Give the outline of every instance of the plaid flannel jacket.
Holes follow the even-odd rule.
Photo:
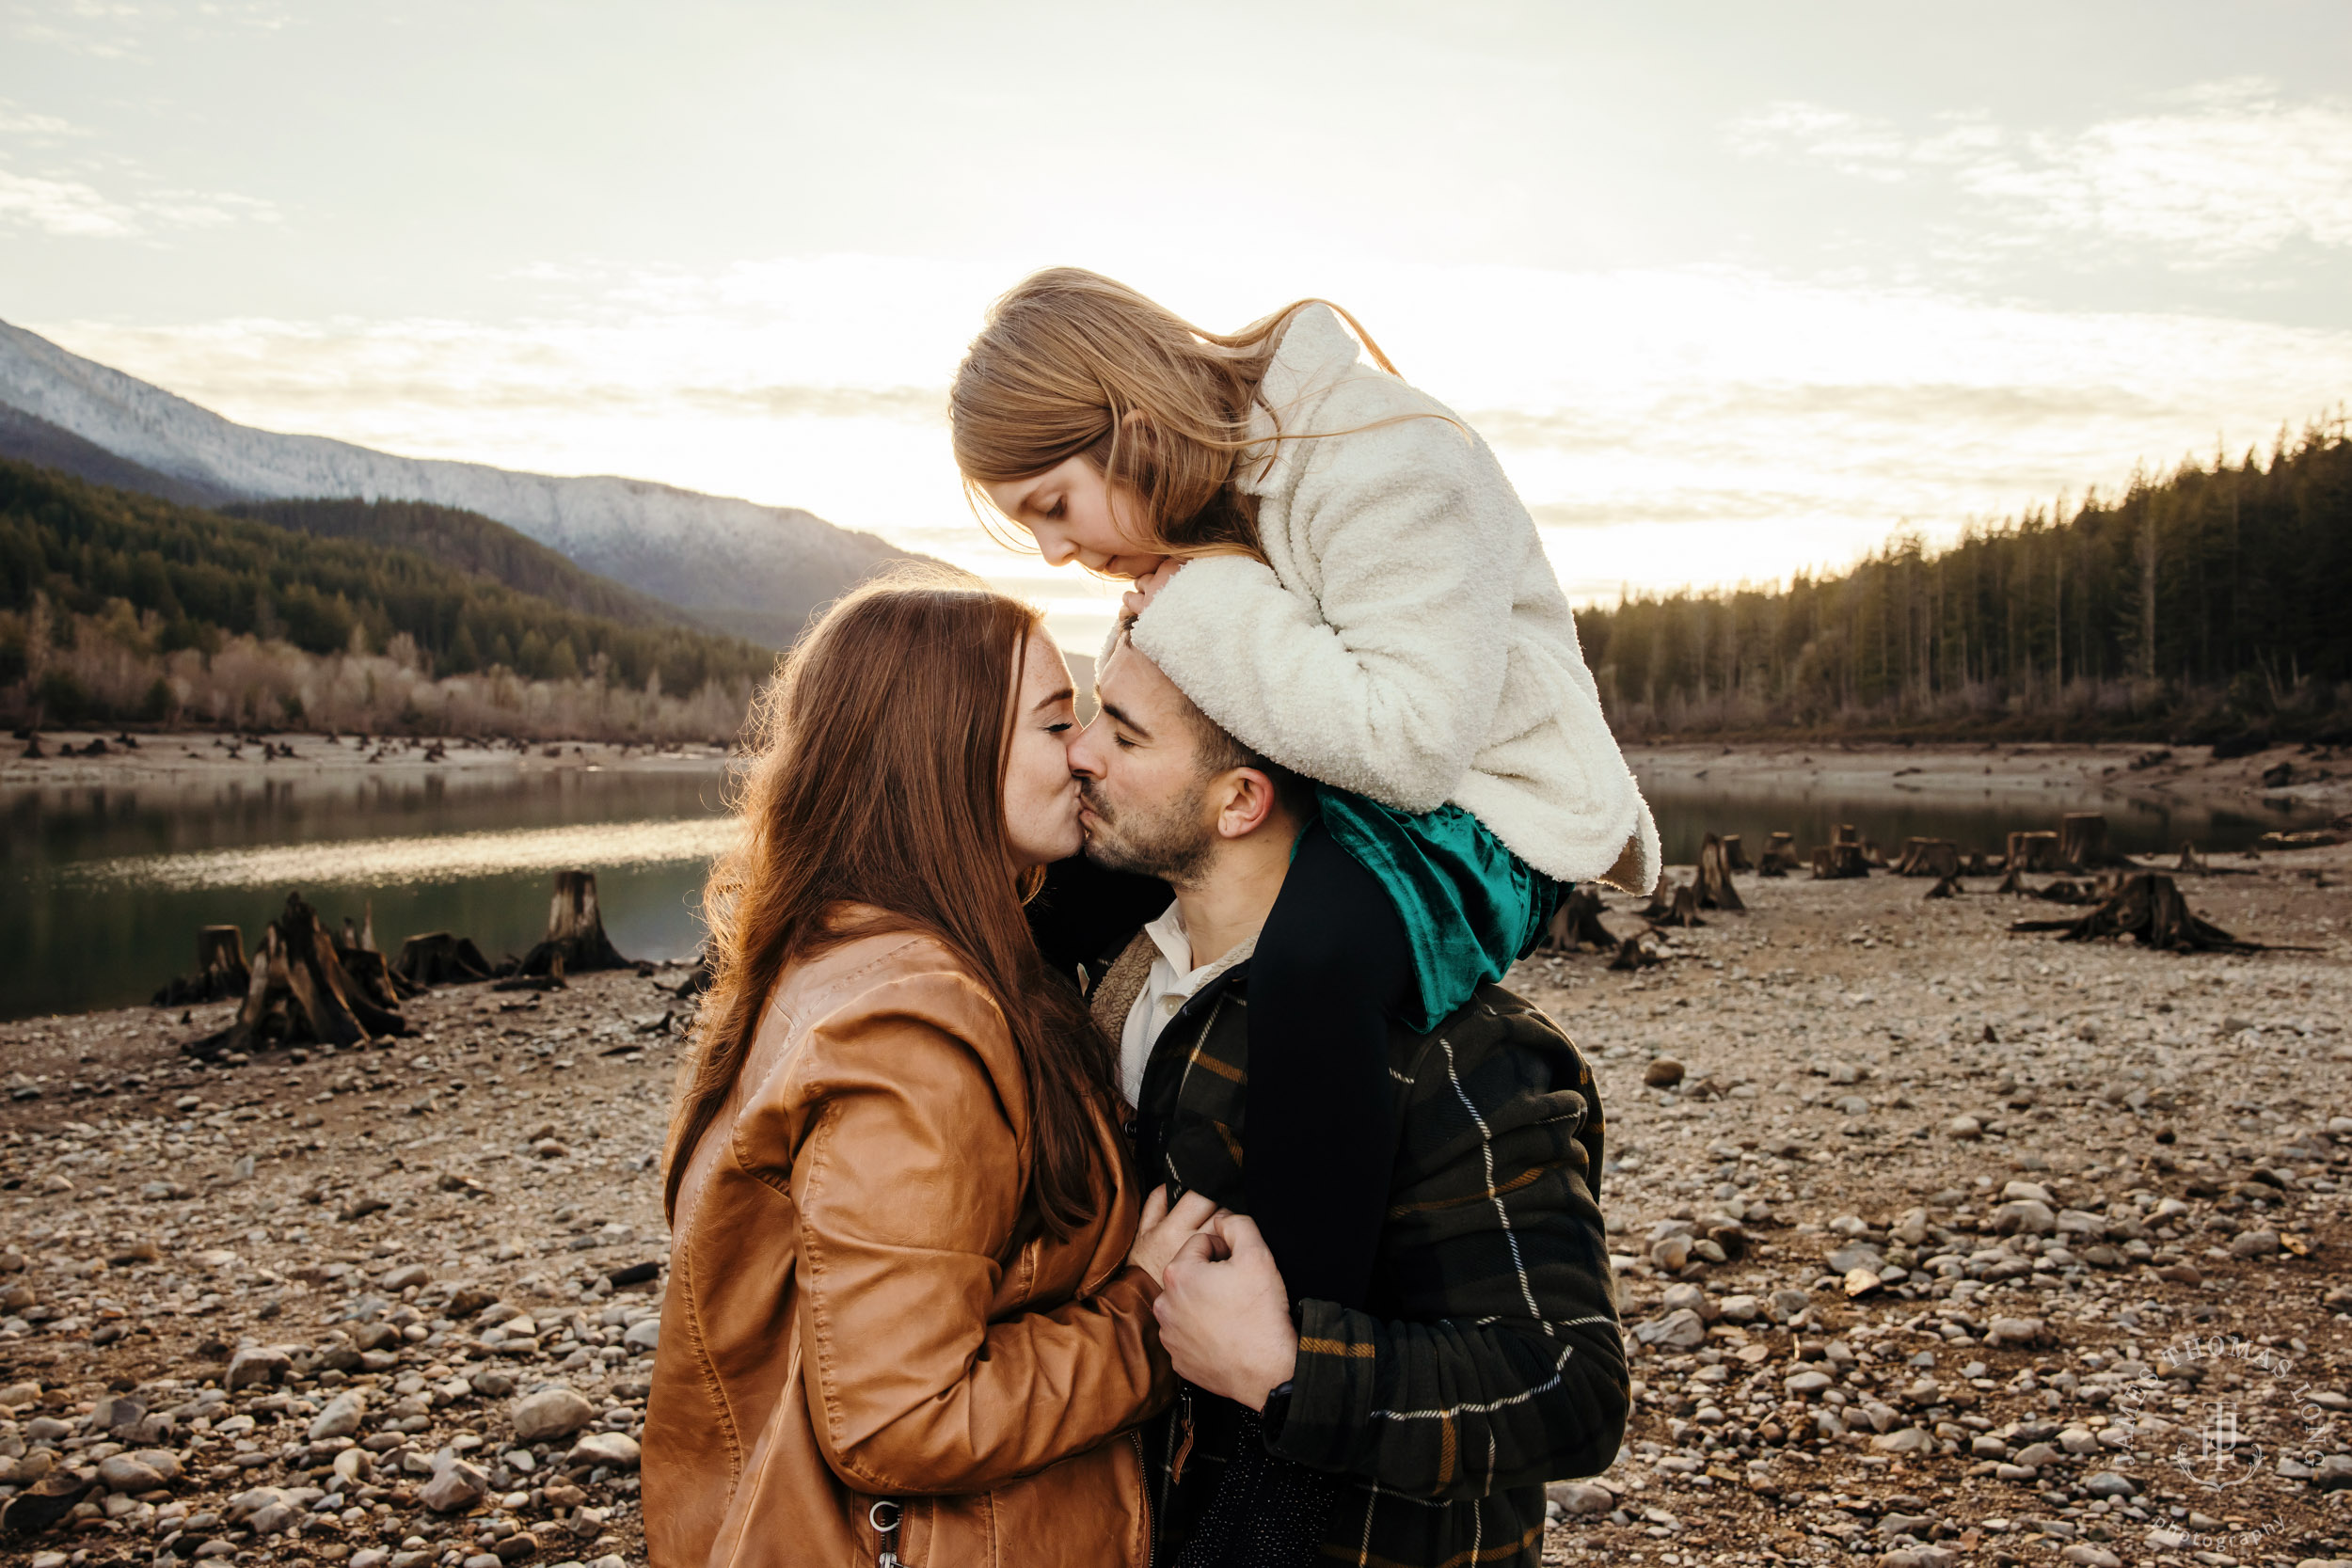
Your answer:
[[[1536,1007],[1491,984],[1427,1037],[1391,1029],[1394,1171],[1368,1311],[1300,1303],[1300,1352],[1289,1399],[1269,1403],[1266,1443],[1273,1453],[1347,1479],[1321,1547],[1326,1558],[1368,1568],[1452,1568],[1539,1562],[1547,1481],[1597,1474],[1614,1460],[1629,1412],[1629,1378],[1595,1185],[1604,1154],[1602,1112],[1591,1071],[1566,1036]],[[1163,1180],[1243,1209],[1241,1164],[1247,1142],[1247,961],[1200,991],[1162,1032],[1148,1068],[1134,1130],[1145,1186]],[[1225,1402],[1195,1391],[1166,1420],[1198,1429],[1155,1444],[1162,1518],[1179,1530],[1216,1484],[1236,1414],[1186,1408]],[[1115,1037],[1150,957],[1131,944],[1093,989],[1096,1016]],[[1179,1484],[1168,1485],[1168,1460],[1190,1438]]]

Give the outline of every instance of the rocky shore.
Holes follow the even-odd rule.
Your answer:
[[[1591,954],[1534,959],[1513,980],[1563,1022],[1597,1065],[1613,1164],[1602,1190],[1636,1352],[1637,1412],[1620,1463],[1596,1481],[1557,1485],[1549,1561],[2293,1564],[2352,1558],[2352,967],[2345,964],[2352,847],[2214,859],[2215,875],[2182,879],[2192,907],[2239,937],[2312,951],[2185,957],[2007,930],[2047,905],[1994,895],[1989,878],[1933,902],[1921,879],[1740,879],[1750,911],[1668,934],[1660,966],[1624,974]],[[616,971],[537,997],[453,986],[405,1005],[415,1035],[380,1047],[199,1068],[177,1046],[221,1026],[230,1008],[142,1009],[0,1024],[0,1555],[34,1564],[230,1562],[413,1568],[642,1561],[635,1451],[666,1277],[657,1161],[681,1027],[675,973]],[[1615,899],[1606,921],[1632,932],[1632,904]]]

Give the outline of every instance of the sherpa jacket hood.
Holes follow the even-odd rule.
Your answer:
[[[1256,497],[1263,562],[1235,556],[1191,560],[1160,592],[1134,627],[1134,641],[1210,718],[1251,748],[1292,769],[1409,813],[1459,803],[1534,868],[1563,881],[1603,879],[1632,844],[1638,852],[1613,880],[1637,893],[1656,886],[1661,859],[1656,825],[1605,720],[1566,600],[1530,516],[1486,444],[1438,401],[1363,361],[1336,312],[1318,304],[1294,316],[1265,377],[1238,487]]]

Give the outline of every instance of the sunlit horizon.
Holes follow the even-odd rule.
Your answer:
[[[231,5],[207,22],[158,10],[31,7],[0,21],[0,317],[246,424],[533,472],[622,475],[806,511],[978,572],[1046,605],[1065,643],[1084,652],[1107,627],[1118,590],[997,546],[972,517],[948,458],[944,388],[992,298],[1038,266],[1085,264],[1132,282],[1208,329],[1228,329],[1304,294],[1345,303],[1413,381],[1454,407],[1496,447],[1575,603],[1839,570],[1902,531],[1931,542],[2222,452],[2233,459],[2340,410],[2352,392],[2352,102],[2324,64],[2352,14],[2293,5],[2296,25],[2215,37],[2194,7],[2088,5],[2067,25],[2128,29],[2136,50],[2086,73],[2079,43],[2042,47],[2048,13],[2018,3],[1942,20],[1831,3],[1794,20],[1707,4],[1645,17],[1593,6],[1469,5],[1442,25],[1339,8],[1093,16],[1041,4],[993,20],[910,0],[862,17],[787,5],[754,16],[695,5],[559,32],[430,0],[415,11],[308,16]],[[277,83],[364,57],[370,68],[288,138],[267,102]],[[1254,115],[1249,159],[1131,105],[1181,87],[1200,113]],[[570,87],[616,78],[631,90],[603,99]]]

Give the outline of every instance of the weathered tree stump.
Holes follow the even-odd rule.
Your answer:
[[[1605,927],[1600,919],[1605,906],[1597,891],[1587,883],[1574,887],[1549,922],[1538,950],[1542,951],[1573,953],[1588,945],[1600,952],[1613,951],[1618,940]],[[700,989],[708,989],[707,977]]]
[[[1752,873],[1756,869],[1747,857],[1742,843],[1742,834],[1722,834],[1722,841],[1727,868],[1733,872]]]
[[[1618,945],[1615,955],[1607,968],[1613,972],[1628,972],[1655,966],[1662,961],[1656,937],[1645,932],[1626,937]]]
[[[632,962],[614,950],[602,927],[597,901],[595,873],[583,869],[556,872],[546,937],[524,957],[520,971],[523,975],[547,975],[560,956],[564,974],[630,967]]]
[[[197,939],[197,969],[192,975],[174,978],[156,993],[151,1004],[157,1006],[182,1006],[241,997],[248,988],[250,973],[244,952],[241,930],[235,926],[206,926],[199,928]]]
[[[1696,873],[1696,901],[1699,908],[1739,911],[1746,909],[1733,883],[1725,841],[1710,832],[1703,839]]]
[[[2060,817],[2058,855],[2063,868],[2090,871],[2132,866],[2136,863],[2107,847],[2107,825],[2103,815],[2093,813],[2069,813]]]
[[[1962,872],[1961,857],[1955,844],[1948,839],[1912,837],[1906,840],[1903,850],[1895,869],[1897,875],[1906,877],[1933,877],[1940,880],[1957,878]]]
[[[1707,923],[1699,916],[1699,893],[1696,881],[1674,886],[1669,895],[1661,879],[1660,896],[1642,915],[1655,927],[1701,927]]]
[[[2059,863],[2058,833],[2046,831],[2016,831],[2009,833],[2007,844],[2007,863],[2010,869],[2028,873],[2047,873],[2064,869]]]
[[[341,1048],[407,1034],[407,1025],[395,1007],[378,1003],[342,963],[336,945],[314,911],[296,894],[291,894],[281,915],[267,927],[252,964],[244,1006],[230,1027],[184,1045],[183,1053],[208,1059],[276,1044],[315,1043]]]
[[[392,972],[406,984],[416,988],[477,982],[492,978],[495,972],[470,939],[440,931],[412,935],[406,939]]]
[[[1781,878],[1799,868],[1802,863],[1794,847],[1792,832],[1772,832],[1758,863],[1757,874],[1762,877]]]
[[[1814,879],[1843,879],[1867,877],[1869,869],[1859,842],[1840,842],[1826,846],[1816,846],[1812,852],[1812,876]]]
[[[2127,937],[2153,948],[2174,952],[2220,951],[2248,953],[2265,950],[2263,944],[2244,942],[2199,918],[2187,907],[2171,876],[2143,871],[2124,878],[2113,895],[2080,916],[2070,920],[2013,922],[2012,932],[2057,931],[2064,942]]]
[[[1963,891],[1957,877],[1947,875],[1937,880],[1924,896],[1929,900],[1949,899],[1960,895]]]

